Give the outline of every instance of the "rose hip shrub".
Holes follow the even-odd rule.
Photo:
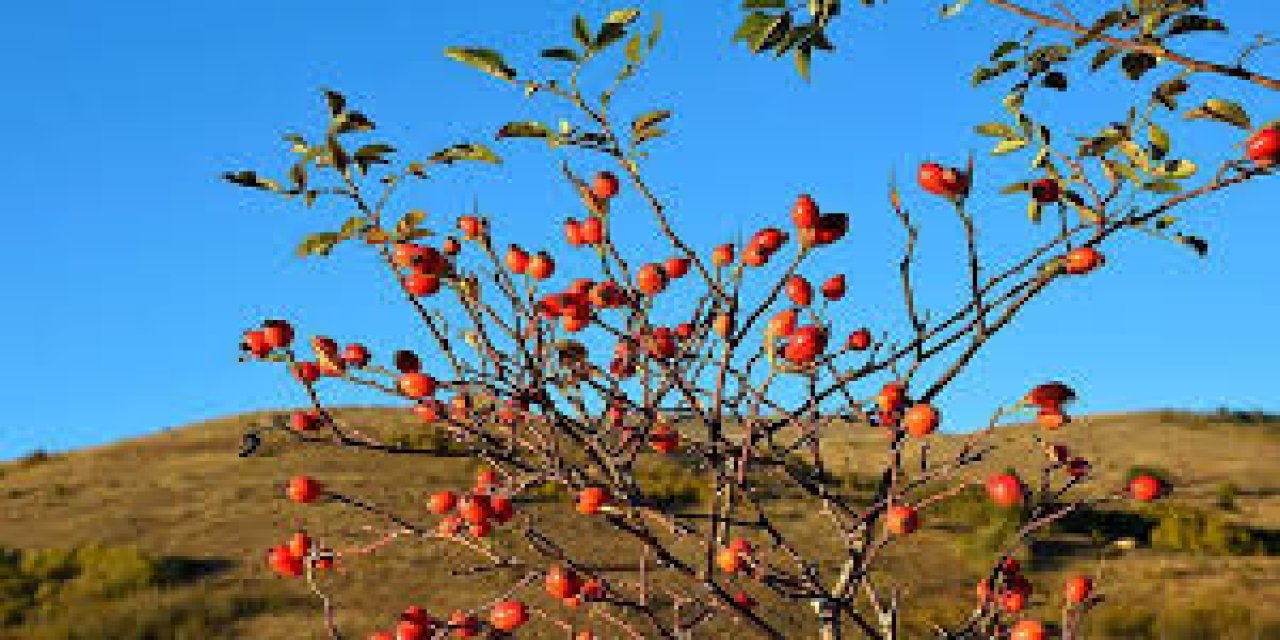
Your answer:
[[[393,542],[456,546],[465,553],[441,574],[517,568],[519,577],[487,599],[454,611],[430,611],[412,602],[388,603],[387,627],[369,637],[403,639],[532,633],[687,638],[735,624],[741,633],[779,638],[795,633],[790,621],[806,618],[822,637],[896,638],[908,598],[882,576],[883,548],[916,535],[948,499],[975,493],[1016,518],[983,574],[972,576],[978,596],[966,618],[937,621],[940,637],[1072,637],[1107,586],[1081,575],[1063,585],[1033,585],[1014,556],[1049,525],[1082,507],[1113,500],[1153,501],[1171,490],[1159,477],[1138,474],[1122,486],[1079,490],[1090,479],[1090,461],[1052,440],[1055,429],[1069,428],[1070,385],[1030,379],[1024,389],[990,389],[996,409],[989,424],[962,437],[954,455],[929,455],[928,445],[949,422],[938,395],[1025,306],[1049,290],[1071,287],[1117,260],[1107,243],[1127,231],[1139,231],[1206,251],[1206,242],[1179,229],[1171,213],[1198,198],[1272,174],[1277,160],[1276,124],[1254,128],[1240,103],[1209,96],[1185,115],[1249,129],[1222,142],[1242,145],[1210,172],[1174,150],[1168,128],[1196,73],[1216,70],[1150,59],[1148,44],[1098,34],[1139,22],[1162,29],[1213,30],[1212,19],[1157,2],[1104,14],[1086,36],[1065,44],[1038,30],[1000,46],[974,82],[1006,78],[1001,120],[980,124],[977,133],[998,139],[993,154],[1013,157],[1025,178],[1008,185],[991,185],[972,158],[960,160],[943,148],[910,172],[915,183],[889,188],[888,205],[903,238],[901,258],[891,266],[900,280],[905,318],[901,327],[862,326],[855,305],[857,279],[813,265],[812,256],[838,251],[848,234],[885,235],[876,228],[851,228],[848,216],[816,194],[779,194],[770,219],[746,239],[694,247],[671,221],[668,204],[643,175],[643,162],[672,113],[661,108],[617,119],[609,100],[634,78],[659,40],[659,28],[639,29],[637,10],[613,10],[596,25],[575,17],[570,45],[552,45],[540,53],[567,72],[551,80],[526,76],[489,48],[453,48],[446,53],[534,98],[549,99],[577,114],[556,126],[529,120],[499,126],[497,139],[531,139],[576,153],[563,166],[564,185],[582,210],[556,226],[564,243],[538,247],[504,235],[504,218],[467,214],[431,221],[421,210],[392,211],[392,195],[459,162],[497,162],[497,153],[482,144],[464,143],[404,161],[391,145],[368,139],[376,124],[336,92],[327,91],[328,125],[318,136],[287,136],[295,161],[280,181],[247,170],[226,174],[231,182],[301,201],[336,201],[354,213],[334,231],[308,235],[297,252],[322,257],[343,244],[360,245],[398,285],[434,348],[377,354],[358,341],[295,333],[295,319],[271,319],[243,334],[244,360],[275,363],[290,374],[311,405],[274,428],[299,444],[431,457],[443,450],[381,441],[333,413],[318,392],[337,382],[377,389],[484,466],[473,486],[402,488],[421,494],[419,511],[399,514],[307,474],[284,480],[281,495],[321,519],[333,505],[356,509],[389,527],[385,541],[350,548],[294,531],[266,553],[265,565],[282,576],[303,578],[322,599],[326,630],[336,638],[335,603],[323,589],[336,563]],[[1082,74],[1081,53],[1100,46],[1102,61],[1120,55],[1135,105],[1123,119],[1055,135],[1027,100]],[[907,201],[942,225],[950,215],[963,231],[953,307],[927,310],[915,294],[917,237],[923,232]],[[866,499],[833,490],[824,451],[843,431],[879,430],[888,456]],[[804,58],[823,43],[781,14],[766,12],[738,37],[758,49],[792,49]],[[526,508],[536,498],[617,538],[607,567],[581,557],[583,529],[548,530]],[[975,470],[996,445],[989,434],[1008,421],[1035,421],[1020,467],[987,476]],[[1027,246],[1014,251],[980,251],[977,218],[1000,225],[1007,201],[1028,211]],[[623,216],[651,218],[658,239],[632,252],[615,242],[614,222]],[[621,69],[602,93],[580,86],[579,71],[596,63]],[[681,488],[647,492],[654,458],[677,472]],[[1045,617],[1028,609],[1036,589],[1058,591],[1059,613]],[[810,517],[803,540],[778,515],[799,505]],[[1055,26],[1031,14],[1026,19],[1079,36],[1074,19]],[[242,454],[250,456],[267,433],[250,432]],[[831,2],[818,2],[818,15],[830,18]]]

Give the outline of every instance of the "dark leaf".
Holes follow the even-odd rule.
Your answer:
[[[1125,73],[1130,79],[1135,81],[1139,79],[1147,72],[1154,68],[1157,64],[1157,59],[1153,56],[1143,53],[1126,53],[1121,60],[1121,65]]]
[[[1106,47],[1098,51],[1094,56],[1090,64],[1090,69],[1095,72],[1103,67],[1120,52],[1120,49],[1113,47]]]
[[[346,100],[344,96],[336,91],[328,90],[324,90],[324,94],[331,117],[335,117],[344,112],[346,107]]]
[[[1176,78],[1160,84],[1153,93],[1153,97],[1157,100],[1165,107],[1171,111],[1177,109],[1176,97],[1188,90],[1189,86],[1187,82],[1181,78]]]
[[[790,13],[784,13],[774,18],[768,27],[761,32],[757,39],[750,43],[752,53],[758,53],[779,45],[790,31],[792,20]]]
[[[1078,47],[1083,46],[1094,40],[1109,28],[1118,24],[1125,17],[1125,11],[1121,10],[1113,10],[1108,12],[1098,19],[1086,34],[1076,39],[1075,44]]]
[[[786,0],[743,0],[742,9],[786,9]]]
[[[595,39],[592,50],[599,51],[603,50],[622,39],[626,34],[626,29],[624,24],[606,22],[601,28]]]
[[[538,122],[526,121],[522,122],[511,122],[502,126],[496,135],[496,139],[513,138],[541,138],[546,139],[554,136],[554,133],[546,126]]]
[[[545,58],[570,62],[579,62],[579,57],[576,51],[566,48],[549,48],[541,52],[541,56]]]
[[[1219,20],[1205,16],[1199,15],[1183,15],[1177,17],[1168,28],[1167,35],[1171,36],[1194,32],[1215,31],[1223,32],[1227,31],[1225,24]]]
[[[375,129],[376,125],[367,116],[362,113],[353,111],[348,111],[340,114],[334,117],[331,123],[331,130],[338,135],[359,132],[367,132]]]
[[[1015,41],[1005,41],[998,46],[992,53],[990,57],[990,61],[994,62],[1020,48],[1021,45]]]
[[[1200,257],[1207,257],[1209,250],[1209,246],[1206,240],[1197,236],[1179,233],[1174,237],[1177,242],[1188,246],[1194,250]]]
[[[227,172],[222,174],[223,179],[239,186],[272,191],[280,191],[280,186],[274,181],[260,177],[253,171],[240,171],[238,172]]]
[[[1043,86],[1061,91],[1067,90],[1068,82],[1066,75],[1058,71],[1051,71],[1044,76],[1042,80]]]

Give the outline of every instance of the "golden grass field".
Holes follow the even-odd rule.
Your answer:
[[[281,498],[280,483],[291,474],[309,472],[341,492],[359,495],[428,523],[422,498],[427,491],[469,484],[476,467],[462,458],[430,458],[303,447],[272,438],[254,458],[236,457],[241,431],[269,418],[261,414],[227,418],[67,454],[0,464],[0,639],[254,638],[324,638],[318,602],[302,581],[276,578],[263,565],[264,551],[302,526],[324,544],[342,547],[374,540],[386,525],[335,504],[294,505]],[[1177,489],[1164,503],[1101,514],[1095,534],[1076,528],[1056,532],[1026,560],[1036,590],[1031,611],[1053,617],[1063,577],[1075,571],[1098,575],[1106,601],[1093,615],[1088,638],[1280,638],[1280,419],[1262,416],[1152,412],[1082,418],[1050,436],[1095,461],[1097,481],[1082,492],[1118,485],[1135,465],[1165,470]],[[337,606],[337,619],[347,638],[364,638],[372,629],[386,627],[405,606],[418,603],[439,614],[487,600],[522,570],[468,577],[449,577],[446,570],[472,562],[460,547],[437,541],[402,541],[375,553],[346,560],[324,581]],[[898,585],[907,600],[906,637],[917,637],[928,622],[956,620],[972,603],[974,582],[984,573],[981,505],[925,510],[925,528],[887,555],[880,586]],[[550,499],[520,507],[546,530],[571,530],[574,550],[606,567],[628,551],[601,525],[574,513],[568,502]],[[826,451],[843,489],[854,495],[866,487],[886,449],[882,434],[865,428],[836,436]],[[772,499],[774,514],[803,544],[818,543],[830,533],[784,494]],[[385,435],[417,429],[403,412],[348,408],[342,416]],[[1010,443],[969,478],[1014,465],[1025,452],[1030,427],[1014,426],[995,436]],[[571,612],[536,593],[526,599],[609,638],[617,634],[583,607]],[[807,621],[747,585],[765,615],[805,638]],[[698,491],[693,477],[656,467],[649,479],[657,492]],[[1125,536],[1136,521],[1139,547],[1102,554],[1108,539]],[[566,633],[536,619],[519,637],[564,638]],[[1223,541],[1223,531],[1247,531],[1253,540],[1239,549]],[[1170,512],[1207,524],[1170,530]],[[727,619],[706,634],[713,638],[734,632],[735,623]],[[944,455],[957,437],[940,436],[931,455]],[[500,534],[495,544],[515,544]]]

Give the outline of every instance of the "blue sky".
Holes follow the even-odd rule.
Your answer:
[[[6,241],[0,258],[5,366],[0,374],[0,457],[98,443],[236,412],[298,404],[301,398],[276,370],[235,363],[238,333],[265,316],[300,318],[302,332],[365,339],[376,351],[425,344],[395,293],[358,252],[339,252],[329,261],[298,261],[290,252],[301,234],[337,228],[338,214],[307,212],[219,182],[220,171],[250,167],[278,171],[284,156],[279,134],[315,127],[322,115],[317,89],[336,87],[379,122],[383,139],[422,155],[456,141],[488,138],[502,121],[554,117],[561,112],[443,58],[448,45],[483,44],[501,48],[517,68],[551,69],[534,58],[541,47],[568,42],[567,17],[577,9],[599,18],[611,4],[554,0],[469,3],[282,1],[96,3],[51,1],[10,6],[0,27],[0,53],[7,62],[0,113],[9,150],[0,161]],[[825,206],[853,214],[852,238],[809,273],[847,272],[851,283],[850,321],[882,328],[901,320],[890,261],[899,236],[884,202],[889,172],[909,176],[924,158],[958,163],[990,143],[969,133],[972,124],[1001,116],[994,93],[968,90],[967,74],[996,42],[1016,34],[1019,26],[988,8],[942,23],[933,8],[904,2],[870,12],[851,5],[836,32],[841,52],[817,62],[812,86],[799,82],[788,63],[768,64],[727,43],[737,14],[736,2],[637,2],[664,14],[667,33],[652,63],[615,110],[674,109],[671,138],[654,145],[648,173],[695,245],[707,248],[764,224],[782,224],[794,194],[811,190]],[[1188,219],[1215,247],[1210,260],[1136,234],[1120,242],[1105,270],[1053,292],[989,349],[943,398],[952,424],[970,424],[1044,377],[1064,379],[1081,391],[1083,411],[1230,406],[1280,410],[1275,247],[1279,187],[1274,180],[1203,202]],[[445,220],[475,202],[501,223],[502,239],[559,248],[559,221],[576,210],[548,152],[537,145],[499,145],[505,165],[456,170],[404,202]],[[941,275],[922,282],[922,294],[931,301],[952,300],[955,218],[909,188],[911,208],[941,231],[927,232],[923,248]],[[995,253],[1033,235],[1019,199],[989,199],[978,219]],[[1046,109],[1053,117],[1094,122],[1116,103],[1113,91],[1071,92]],[[1185,125],[1187,145],[1226,155],[1240,134],[1220,124]],[[1222,5],[1227,24],[1276,29],[1273,12],[1257,1]],[[1280,116],[1277,97],[1241,92],[1259,121]],[[993,176],[1009,175],[1026,161],[984,162]],[[1274,75],[1280,68],[1274,49],[1258,59]],[[369,402],[358,394],[337,394],[338,401]]]

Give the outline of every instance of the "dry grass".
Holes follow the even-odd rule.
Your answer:
[[[420,499],[426,492],[470,481],[475,465],[461,458],[430,459],[267,444],[261,456],[236,458],[239,435],[248,424],[265,422],[265,415],[223,419],[102,448],[0,465],[0,546],[24,550],[86,546],[135,547],[160,563],[177,557],[217,567],[187,580],[146,581],[125,592],[48,599],[40,612],[0,627],[0,638],[322,638],[318,607],[301,582],[274,579],[262,566],[262,552],[299,527],[322,542],[340,547],[375,539],[385,526],[335,505],[297,506],[278,499],[280,482],[292,473],[309,472],[339,490],[364,496],[429,522]],[[1280,601],[1280,557],[1137,549],[1102,561],[1079,532],[1065,532],[1031,558],[1036,607],[1047,616],[1058,603],[1056,587],[1069,571],[1101,572],[1108,601],[1094,620],[1092,637],[1143,638],[1278,638],[1280,629],[1272,603]],[[1280,529],[1280,435],[1274,422],[1250,416],[1155,413],[1085,418],[1051,436],[1096,461],[1101,484],[1118,483],[1133,465],[1167,469],[1178,486],[1171,504],[1266,533]],[[338,623],[353,637],[362,637],[410,603],[443,612],[484,601],[519,572],[457,578],[442,575],[441,568],[462,566],[471,560],[455,546],[427,541],[402,543],[346,562],[328,584],[339,606]],[[915,605],[908,629],[917,630],[928,620],[947,621],[962,614],[982,567],[973,532],[982,515],[959,509],[926,511],[927,528],[892,551],[883,586],[897,584]],[[636,553],[552,495],[521,508],[546,528],[571,531],[574,550],[606,566]],[[826,449],[841,490],[858,496],[884,454],[885,440],[878,432],[849,430]],[[694,511],[707,499],[696,476],[657,465],[646,468],[641,486],[655,497]],[[788,532],[804,542],[819,543],[831,532],[783,496],[771,504]],[[402,413],[353,408],[345,416],[386,436],[418,430]],[[998,437],[1013,443],[987,463],[992,470],[1012,466],[1026,451],[1026,430],[1014,427]],[[804,618],[746,585],[768,615],[802,635]],[[944,455],[956,446],[955,438],[937,438],[929,455]],[[535,623],[525,637],[564,637],[549,626]],[[564,610],[532,594],[531,601],[558,613]],[[568,617],[583,623],[589,614],[582,608]],[[1234,486],[1225,509],[1222,496],[1226,485]],[[1156,512],[1120,517],[1156,519]],[[517,544],[499,534],[496,544]]]

